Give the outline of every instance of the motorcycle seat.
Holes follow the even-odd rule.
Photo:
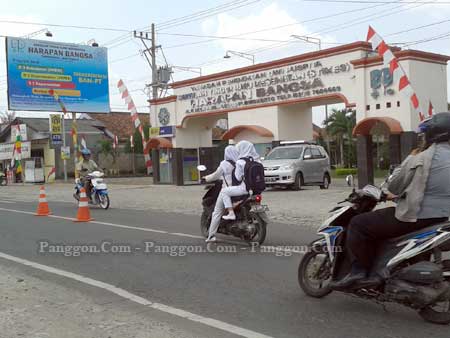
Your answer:
[[[245,194],[245,195],[236,196],[231,198],[231,201],[234,203],[242,201],[248,198],[249,196],[249,194]]]
[[[387,240],[388,243],[394,243],[403,241],[411,239],[415,237],[420,238],[421,235],[426,233],[433,232],[439,229],[443,228],[446,230],[450,230],[450,222],[448,221],[446,222],[442,222],[422,229],[414,232],[408,233],[404,235],[398,237],[392,238]]]

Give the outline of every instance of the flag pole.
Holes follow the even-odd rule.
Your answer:
[[[66,145],[66,139],[65,122],[65,115],[63,112],[62,117],[62,123],[63,141],[63,146],[65,149]],[[66,182],[68,181],[67,170],[67,161],[65,156],[64,155],[63,163],[64,177],[64,181]]]

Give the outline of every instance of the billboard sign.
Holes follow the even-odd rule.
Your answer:
[[[106,48],[12,37],[7,37],[6,42],[8,85],[8,104],[10,110],[57,111],[61,111],[61,107],[51,93],[57,94],[69,112],[106,113],[110,112],[109,96],[107,53]]]
[[[4,144],[0,144],[0,160],[11,160],[13,156],[15,143],[2,143]],[[31,157],[31,142],[29,141],[27,142],[22,142],[21,145],[21,157],[25,159]]]

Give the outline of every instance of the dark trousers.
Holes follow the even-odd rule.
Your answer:
[[[369,270],[374,259],[377,241],[383,240],[404,235],[421,229],[437,223],[446,221],[448,218],[443,218],[421,219],[416,222],[401,222],[395,218],[395,207],[388,207],[390,208],[381,209],[370,212],[364,213],[354,217],[350,222],[347,235],[347,245],[354,261],[356,261],[357,265]]]

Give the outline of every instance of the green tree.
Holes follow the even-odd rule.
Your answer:
[[[137,154],[143,154],[143,144],[141,135],[138,129],[135,129],[133,136],[134,152]],[[143,124],[143,128],[145,137],[148,142],[149,139],[149,132],[150,132],[148,124]],[[129,153],[133,152],[132,151],[131,146],[129,138],[125,146],[125,151]]]
[[[111,155],[113,158],[113,164],[117,163],[116,162],[117,155],[117,151],[114,150],[112,145],[112,141],[108,139],[103,139],[99,141],[100,149],[100,151],[98,151],[106,156]]]
[[[339,150],[340,165],[344,166],[347,158],[347,165],[350,166],[352,165],[353,153],[354,152],[353,137],[352,133],[353,129],[356,124],[356,114],[353,112],[349,112],[345,110],[339,110],[333,109],[331,115],[323,122],[326,126],[327,133],[334,139]],[[347,141],[347,145],[345,145],[345,141]]]

